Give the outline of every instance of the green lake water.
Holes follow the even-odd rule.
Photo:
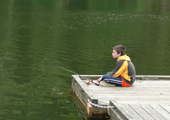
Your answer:
[[[68,94],[68,89],[71,89],[72,73],[71,73],[55,66],[60,66],[66,68],[80,74],[97,75],[101,75],[113,69],[117,61],[111,57],[112,47],[119,44],[123,44],[127,49],[126,54],[130,56],[136,68],[137,75],[169,75],[170,71],[169,67],[170,55],[170,3],[166,0],[91,0],[17,0],[1,0],[0,3],[0,85],[0,120],[84,120],[89,119],[83,109],[78,105],[75,97]]]

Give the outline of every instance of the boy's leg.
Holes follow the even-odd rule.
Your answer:
[[[103,81],[104,82],[116,85],[117,86],[122,86],[122,82],[121,78],[117,77],[112,77],[107,75],[103,75],[101,82]]]
[[[100,84],[101,86],[106,87],[115,87],[116,85],[108,83],[104,81],[101,81]]]

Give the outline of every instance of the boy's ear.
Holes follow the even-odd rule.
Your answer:
[[[120,53],[117,54],[121,56],[121,51]]]

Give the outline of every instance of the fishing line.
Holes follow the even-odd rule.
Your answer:
[[[90,79],[80,75],[77,73],[73,71],[63,67],[59,66],[43,66],[41,67],[32,67],[18,68],[1,68],[1,70],[6,70],[19,69],[27,69],[40,68],[48,68],[52,67],[50,68],[54,67],[52,68],[56,67],[67,71],[77,75],[81,77],[87,79],[85,80],[90,80]]]
[[[65,70],[77,75],[81,77],[86,79],[87,80],[91,80],[83,76],[81,76],[77,73],[73,71],[60,66],[55,66],[57,67]]]

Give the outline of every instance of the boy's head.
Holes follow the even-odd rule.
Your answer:
[[[118,45],[114,47],[113,46],[113,51],[114,49],[117,53],[117,54],[121,53],[121,55],[124,55],[126,50],[126,48],[122,45]]]

